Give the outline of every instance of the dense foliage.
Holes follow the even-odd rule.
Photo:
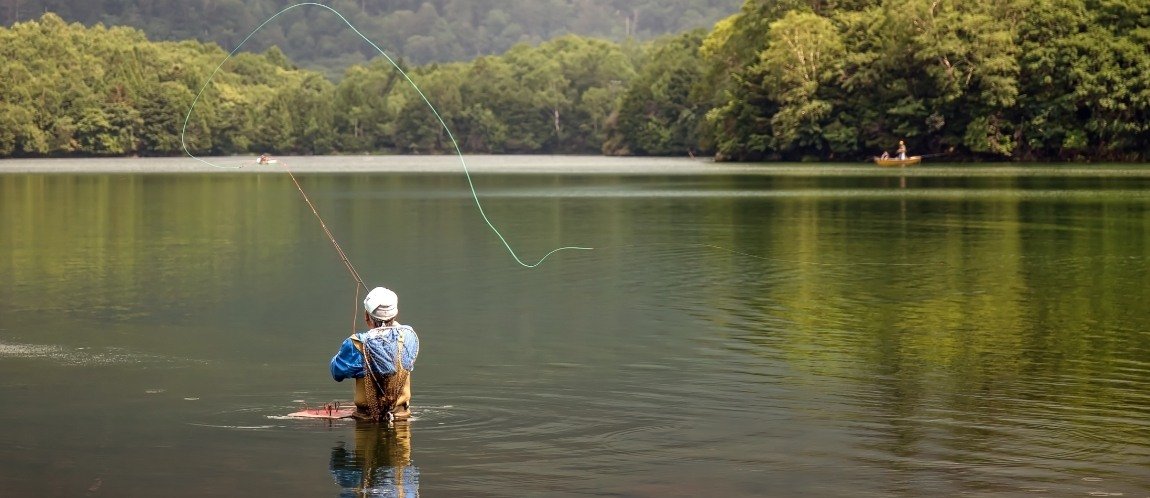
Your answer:
[[[520,43],[537,44],[569,33],[619,41],[629,39],[646,40],[665,34],[706,27],[738,10],[741,0],[328,0],[320,1],[347,16],[359,30],[390,53],[414,64],[467,60],[484,55],[501,54]],[[54,12],[67,22],[137,27],[154,40],[176,41],[193,40],[218,43],[230,52],[266,19],[288,7],[302,2],[291,0],[191,0],[171,1],[135,0],[0,0],[0,25],[36,19],[45,12]],[[342,21],[324,9],[311,6],[292,9],[264,28],[243,47],[259,52],[276,45],[301,66],[321,70],[334,77],[349,65],[365,62],[378,54],[346,29]]]
[[[185,124],[188,110],[204,82],[228,55],[218,45],[195,42],[150,42],[140,30],[69,24],[53,13],[0,32],[0,156],[123,155],[168,155],[181,153],[180,131],[186,126],[188,147],[196,154],[436,153],[454,151],[453,138],[468,153],[588,153],[666,155],[711,154],[726,160],[853,160],[866,158],[905,140],[913,153],[949,153],[952,158],[999,160],[1150,160],[1150,5],[1140,0],[1021,0],[1012,2],[943,0],[747,0],[740,12],[716,23],[709,31],[697,30],[644,43],[619,43],[571,35],[461,62],[423,65],[406,69],[446,123],[450,134],[402,76],[382,58],[349,67],[337,84],[315,71],[300,70],[276,47],[259,54],[240,54],[222,65]]]
[[[1150,158],[1150,4],[1142,0],[1016,0],[1011,2],[947,0],[747,0],[741,13],[719,22],[702,45],[708,63],[705,142],[721,156],[738,159],[785,159],[850,157],[868,151],[891,150],[900,138],[918,152],[954,152],[967,157],[1032,160],[1068,159],[1143,160]]]

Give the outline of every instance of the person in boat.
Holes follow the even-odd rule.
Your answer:
[[[903,160],[907,159],[907,149],[904,141],[900,140],[899,142],[899,146],[897,151],[898,159]]]
[[[884,150],[881,155],[880,158],[882,160],[886,160],[890,158],[890,156],[888,152]]]
[[[359,419],[390,422],[396,420],[407,420],[410,416],[410,405],[411,395],[410,378],[419,350],[419,340],[413,328],[396,321],[398,313],[398,296],[392,291],[382,287],[376,287],[370,291],[364,300],[364,319],[370,330],[353,334],[342,342],[339,352],[331,359],[330,370],[334,380],[354,379],[354,402],[356,406],[355,417]]]
[[[261,164],[269,164],[269,163],[271,159],[269,155],[265,153],[266,154],[261,154],[258,159],[258,163]]]

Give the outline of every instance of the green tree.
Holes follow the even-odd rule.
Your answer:
[[[401,81],[398,71],[380,58],[367,66],[354,66],[348,69],[344,77],[334,91],[333,122],[339,134],[339,149],[351,151],[370,151],[394,148],[395,144],[384,131],[386,125],[396,119],[388,104],[390,94],[407,85],[406,81]]]
[[[405,86],[393,97],[398,110],[393,126],[386,131],[395,138],[397,151],[405,153],[438,153],[455,151],[448,131],[455,132],[457,118],[464,112],[461,97],[461,89],[463,78],[463,66],[459,64],[430,65],[416,71],[411,75],[418,87],[430,101],[436,112],[432,112],[425,101],[412,88]],[[439,122],[441,118],[448,128]]]
[[[696,88],[703,80],[703,70],[697,56],[704,34],[700,29],[689,33],[659,41],[652,46],[637,76],[627,86],[619,104],[614,137],[605,147],[607,153],[651,155],[670,155],[693,154],[699,141],[698,130],[702,116],[703,103],[696,101]]]
[[[707,67],[700,90],[700,98],[705,98],[708,103],[700,142],[703,148],[715,150],[718,159],[755,160],[771,157],[775,152],[772,147],[773,135],[770,120],[778,109],[778,105],[765,90],[767,75],[758,63],[764,50],[770,25],[791,9],[809,7],[798,0],[773,1],[747,0],[739,13],[719,21],[700,46],[700,53]]]
[[[193,95],[189,89],[176,83],[168,81],[147,87],[141,96],[138,104],[141,115],[147,117],[140,122],[139,138],[139,150],[143,155],[173,155],[181,152],[179,136],[184,123],[185,113],[192,101]],[[207,127],[201,118],[190,123],[193,137],[197,136],[197,132]]]
[[[338,141],[338,135],[334,126],[334,109],[332,104],[335,86],[317,73],[305,73],[294,85],[284,88],[278,100],[285,102],[292,110],[292,119],[295,125],[294,141],[295,145],[293,152],[307,154],[326,154],[334,151]]]
[[[912,27],[907,42],[914,59],[932,84],[922,112],[927,116],[914,116],[923,120],[909,129],[916,136],[932,132],[925,125],[940,118],[946,122],[938,140],[944,145],[962,145],[975,152],[1009,156],[1014,149],[1013,137],[1006,111],[1015,104],[1018,94],[1018,65],[1015,27],[1020,14],[1026,7],[1025,3],[996,4],[988,2],[972,2],[920,0],[909,0],[891,5]]]
[[[553,118],[553,150],[557,152],[585,152],[598,151],[605,139],[604,125],[606,97],[618,86],[634,78],[635,72],[631,62],[618,45],[604,41],[575,36],[564,36],[541,45],[533,51],[537,66],[543,67],[543,73],[529,72],[523,76],[525,85],[536,90],[537,105],[546,109]],[[530,63],[512,58],[511,63]]]
[[[841,71],[844,47],[838,31],[830,20],[813,13],[791,10],[779,20],[771,24],[767,47],[760,56],[761,71],[767,75],[765,92],[781,105],[771,118],[773,137],[773,148],[781,152],[800,151],[812,152],[825,150],[827,146],[822,127],[830,122],[834,104],[821,96],[820,88],[833,82]]]

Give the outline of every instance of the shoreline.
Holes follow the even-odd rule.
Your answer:
[[[869,162],[847,163],[718,163],[709,158],[616,156],[542,155],[480,155],[459,157],[455,155],[383,155],[379,156],[276,156],[274,164],[257,164],[255,156],[177,157],[151,158],[49,158],[0,160],[0,175],[21,174],[256,174],[291,172],[309,174],[399,173],[404,174],[463,174],[465,170],[471,174],[608,175],[712,175],[837,176],[845,174],[871,176],[1034,176],[1041,175],[1150,177],[1150,164],[1106,163],[984,163],[980,164],[928,163],[902,168],[879,167]]]
[[[708,159],[644,157],[541,155],[481,155],[460,157],[456,155],[383,155],[379,156],[275,156],[273,164],[258,164],[255,156],[175,157],[152,158],[48,158],[0,160],[0,174],[102,174],[135,173],[145,174],[282,173],[285,169],[295,173],[463,173],[464,169],[473,174],[548,174],[571,173],[589,174],[668,173],[695,174],[754,169],[746,165],[724,165]]]

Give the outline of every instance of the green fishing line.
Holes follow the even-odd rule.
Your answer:
[[[471,194],[479,213],[486,224],[499,239],[517,263],[526,268],[535,268],[553,254],[566,250],[593,250],[589,247],[567,246],[554,249],[532,264],[524,262],[487,216],[481,204],[463,154],[459,145],[445,121],[428,98],[405,71],[381,48],[361,32],[346,18],[338,11],[326,5],[310,2],[306,2],[289,6],[271,16],[245,37],[213,70],[195,97],[188,111],[180,135],[182,150],[191,158],[216,168],[227,169],[237,169],[243,166],[221,166],[195,156],[188,149],[185,139],[187,127],[194,109],[201,97],[225,63],[237,54],[244,45],[258,32],[278,17],[291,10],[302,7],[311,6],[322,8],[334,14],[341,20],[357,35],[372,47],[390,63],[416,92],[431,111],[442,127],[452,144],[465,174]]]

